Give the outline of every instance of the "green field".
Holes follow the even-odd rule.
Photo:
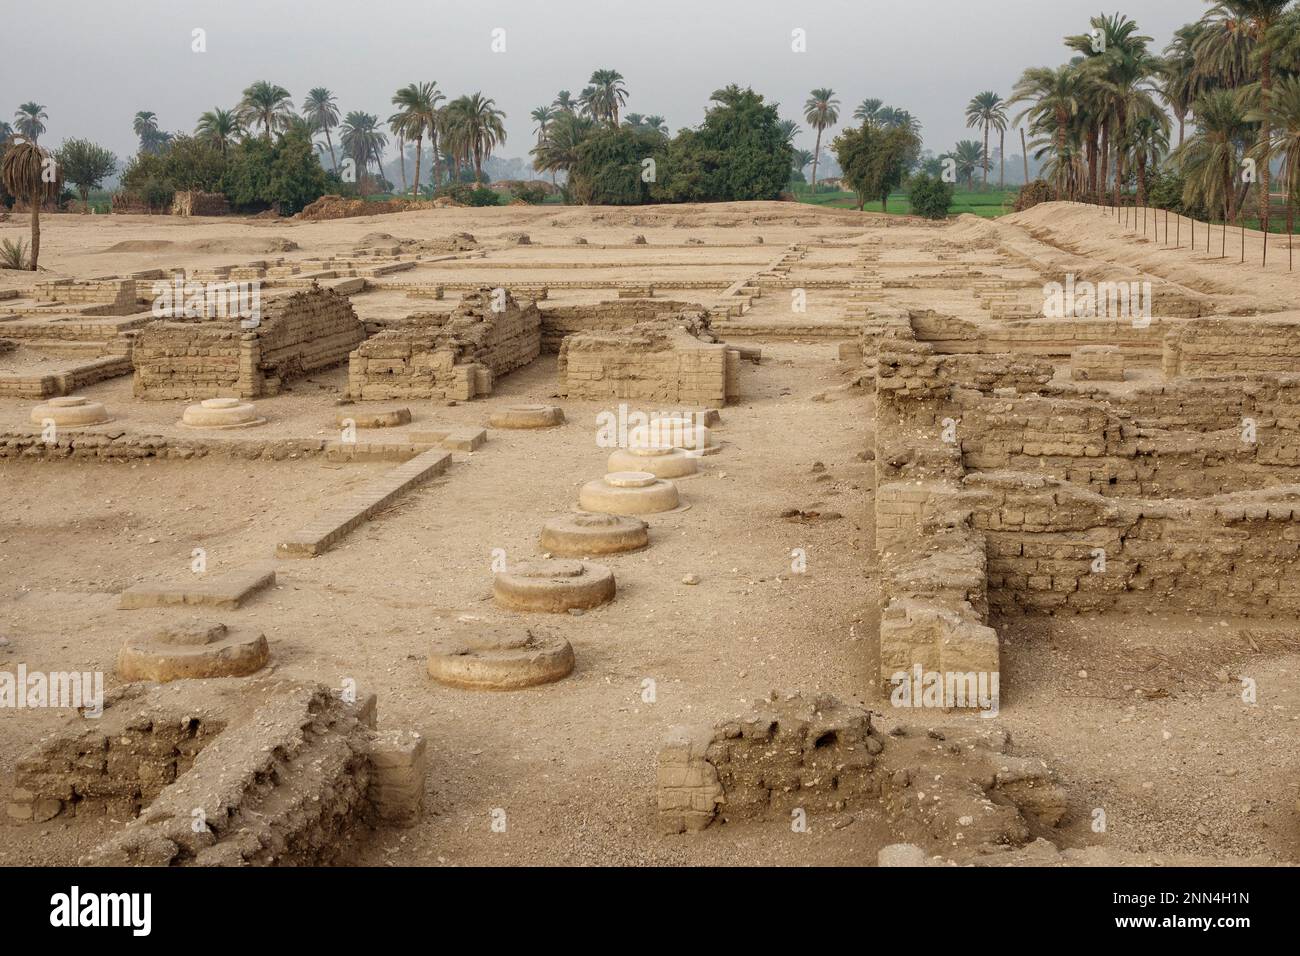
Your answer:
[[[1010,212],[1018,190],[992,190],[955,191],[950,215],[968,213],[987,218],[994,218]],[[857,209],[857,196],[850,192],[819,192],[814,196],[803,190],[795,193],[800,202],[835,208]],[[891,194],[887,206],[887,213],[906,215],[912,212],[909,199],[906,193],[896,192]],[[867,202],[865,211],[880,212],[880,202]]]

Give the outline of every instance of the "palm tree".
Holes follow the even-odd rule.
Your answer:
[[[570,91],[566,90],[560,90],[553,104],[557,109],[562,111],[572,113],[576,112],[578,105],[572,98]]]
[[[1068,65],[1055,69],[1044,67],[1027,69],[1015,87],[1010,104],[1024,102],[1030,104],[1013,121],[1018,124],[1027,116],[1039,127],[1039,133],[1047,128],[1052,129],[1054,146],[1058,160],[1056,180],[1056,199],[1060,200],[1063,190],[1065,168],[1058,162],[1067,153],[1068,129],[1071,118],[1078,114],[1080,103],[1080,87],[1079,74],[1074,67]]]
[[[40,211],[44,201],[58,197],[63,188],[62,171],[46,151],[30,140],[17,140],[9,144],[0,163],[0,181],[9,193],[28,202],[31,210],[31,235],[29,269],[37,272],[40,247]]]
[[[866,98],[858,105],[853,114],[854,118],[870,125],[879,125],[879,117],[884,105],[881,100],[874,98]]]
[[[835,97],[834,91],[828,88],[813,89],[805,105],[805,120],[817,131],[814,155],[811,187],[814,193],[816,186],[818,160],[823,131],[837,123],[839,102]]]
[[[595,116],[605,119],[611,126],[617,127],[619,123],[619,110],[626,101],[627,91],[623,84],[624,77],[614,69],[599,69],[594,71],[589,80],[589,89],[594,91],[591,100],[591,108]]]
[[[784,141],[788,144],[793,144],[794,138],[802,131],[795,120],[781,120],[778,124],[779,131]]]
[[[415,172],[413,194],[418,196],[423,142],[425,136],[429,137],[436,156],[436,134],[438,111],[437,104],[445,98],[437,89],[436,82],[410,83],[396,92],[392,99],[393,104],[400,109],[391,119],[393,131],[404,141],[414,140],[416,145]],[[403,176],[405,171],[403,159]]]
[[[244,131],[242,124],[234,110],[224,110],[219,107],[201,114],[195,128],[195,133],[198,138],[208,143],[225,155],[229,147]]]
[[[958,177],[967,179],[968,188],[973,191],[974,187],[974,174],[977,169],[985,168],[988,164],[986,153],[978,141],[964,140],[959,142],[949,156],[954,160]]]
[[[15,127],[21,135],[34,144],[38,141],[40,135],[47,131],[44,122],[49,117],[43,106],[34,102],[29,102],[21,105],[15,113]]]
[[[341,126],[341,142],[346,155],[352,159],[357,173],[359,190],[363,188],[369,164],[372,159],[378,164],[382,175],[381,155],[387,143],[387,138],[378,128],[379,120],[376,115],[353,110],[346,115]]]
[[[793,151],[793,167],[801,173],[814,159],[814,155],[809,151],[801,149]]]
[[[669,134],[669,128],[663,116],[656,114],[651,114],[645,117],[644,126],[647,130],[666,136]]]
[[[156,154],[170,138],[167,134],[161,133],[158,127],[156,114],[151,111],[138,111],[133,118],[133,130],[139,141],[139,151],[148,154]]]
[[[1256,156],[1259,162],[1266,166],[1276,155],[1282,158],[1281,172],[1287,209],[1287,223],[1288,235],[1293,234],[1295,203],[1300,193],[1300,75],[1293,75],[1279,80],[1270,99],[1264,104],[1249,112],[1244,119],[1250,122],[1267,123],[1271,131],[1268,153]]]
[[[335,97],[328,88],[318,87],[310,90],[302,105],[302,114],[312,124],[314,131],[323,132],[325,135],[333,169],[337,172],[338,164],[330,133],[331,129],[339,125],[340,119]]]
[[[1135,159],[1137,179],[1137,201],[1140,206],[1145,206],[1147,194],[1147,168],[1157,168],[1169,150],[1169,136],[1171,125],[1167,115],[1162,109],[1142,116],[1134,121],[1128,134],[1126,146]]]
[[[921,129],[921,123],[907,110],[884,106],[878,114],[876,123],[884,129],[904,129],[919,137]]]
[[[1270,148],[1272,136],[1267,105],[1271,99],[1273,86],[1273,62],[1275,50],[1286,40],[1277,29],[1292,0],[1219,0],[1207,18],[1208,24],[1202,46],[1208,50],[1216,38],[1223,47],[1236,36],[1248,38],[1253,48],[1252,63],[1258,66],[1258,101],[1264,108],[1258,136],[1257,150],[1265,155]],[[1270,207],[1270,184],[1271,174],[1269,163],[1259,165],[1258,187],[1261,227],[1267,237]]]
[[[569,175],[578,163],[578,148],[594,127],[595,123],[591,119],[563,110],[548,127],[547,135],[531,152],[534,158],[534,168],[540,171],[554,173],[562,171]]]
[[[242,98],[237,108],[242,122],[251,129],[255,125],[262,125],[264,138],[270,140],[272,130],[282,128],[293,113],[290,93],[283,87],[264,81],[257,81],[243,91]]]
[[[0,147],[13,135],[13,127],[6,121],[0,120]]]
[[[559,112],[555,106],[544,105],[534,108],[529,116],[537,125],[535,131],[538,145],[544,140],[550,125],[556,117]],[[630,122],[635,114],[629,114],[626,122]]]
[[[986,187],[988,172],[991,166],[989,151],[989,136],[991,128],[1000,128],[1004,133],[1006,126],[1006,108],[1001,96],[993,91],[984,91],[974,96],[966,108],[967,128],[982,127],[984,139],[983,181]]]
[[[1216,89],[1205,94],[1193,105],[1197,129],[1171,157],[1184,176],[1183,203],[1187,206],[1201,205],[1210,210],[1222,209],[1224,223],[1235,220],[1235,182],[1239,165],[1239,145],[1250,132],[1240,94],[1229,89]]]
[[[1179,128],[1178,145],[1184,145],[1186,119],[1196,98],[1208,89],[1207,78],[1197,69],[1196,47],[1198,39],[1205,30],[1205,23],[1198,21],[1175,30],[1173,38],[1165,49],[1161,77],[1160,92],[1177,119]]]
[[[467,160],[471,158],[474,165],[476,182],[482,182],[482,164],[496,146],[506,142],[506,134],[503,123],[504,112],[496,108],[493,99],[485,97],[479,92],[457,98],[451,105],[456,108],[454,126],[457,139]]]

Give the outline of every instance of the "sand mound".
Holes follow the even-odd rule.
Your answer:
[[[209,253],[226,253],[251,254],[293,251],[299,248],[297,243],[283,237],[271,236],[255,238],[236,237],[196,240],[185,244],[183,248],[189,251]]]
[[[320,221],[380,214],[430,209],[447,203],[395,199],[384,201],[367,201],[334,195],[326,195],[307,206],[295,218],[307,221]]]
[[[169,240],[125,240],[100,250],[96,254],[130,253],[145,252],[156,252],[173,247],[175,243]]]

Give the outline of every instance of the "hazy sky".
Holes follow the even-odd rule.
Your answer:
[[[743,0],[360,0],[49,0],[20,4],[7,5],[0,69],[0,115],[11,121],[18,104],[35,98],[49,112],[46,146],[74,136],[92,138],[125,158],[136,150],[130,123],[136,110],[153,110],[164,129],[190,131],[202,110],[233,106],[248,83],[263,78],[288,88],[298,106],[309,88],[323,84],[336,94],[341,112],[357,108],[388,117],[393,89],[413,81],[435,80],[448,97],[480,90],[508,113],[504,157],[525,156],[535,140],[529,112],[564,88],[577,96],[594,68],[615,68],[623,74],[630,94],[625,111],[665,115],[671,130],[700,122],[709,92],[731,82],[751,86],[781,105],[783,117],[800,119],[809,89],[828,85],[839,95],[842,123],[864,97],[874,96],[921,118],[926,146],[940,153],[962,138],[979,138],[964,128],[964,105],[974,93],[990,88],[1006,95],[1025,66],[1059,64],[1067,59],[1061,36],[1086,31],[1090,15],[1122,8],[1162,49],[1173,30],[1208,9],[1202,0],[985,0],[830,0],[814,3]],[[791,52],[791,30],[807,32],[807,53]],[[206,30],[207,52],[191,52],[193,29]],[[505,53],[491,52],[493,29],[505,29]],[[806,129],[798,144],[811,150],[813,137]]]

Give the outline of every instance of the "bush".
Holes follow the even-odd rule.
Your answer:
[[[27,270],[27,249],[26,242],[20,238],[16,242],[8,239],[0,240],[0,269],[17,270]]]
[[[476,207],[483,207],[500,205],[500,197],[493,189],[483,186],[469,190],[467,204]]]
[[[933,220],[945,219],[948,215],[953,199],[953,190],[951,185],[943,181],[940,177],[927,175],[923,173],[915,176],[910,182],[909,187],[911,208],[914,214]]]
[[[547,193],[545,188],[540,183],[524,182],[515,191],[515,197],[529,204],[541,204],[546,197]]]

